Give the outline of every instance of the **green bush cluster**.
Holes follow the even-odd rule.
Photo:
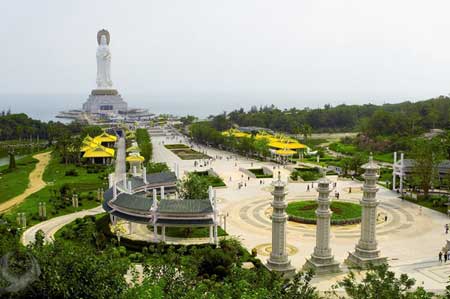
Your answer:
[[[254,168],[252,169],[248,169],[248,171],[252,172],[256,177],[257,178],[261,178],[259,179],[266,178],[273,178],[273,175],[271,174],[265,174],[262,168]]]
[[[319,168],[296,168],[291,174],[291,176],[290,176],[292,180],[298,180],[299,176],[304,181],[315,181],[321,178],[322,176],[321,172],[320,172]]]

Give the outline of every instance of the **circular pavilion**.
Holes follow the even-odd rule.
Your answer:
[[[110,175],[110,187],[104,194],[103,209],[110,214],[111,221],[114,225],[119,220],[126,220],[130,225],[130,232],[134,223],[149,225],[153,226],[153,237],[151,241],[155,242],[166,241],[165,232],[165,227],[209,227],[210,233],[210,243],[218,243],[218,211],[215,196],[211,187],[209,191],[209,198],[205,199],[180,199],[176,198],[176,190],[177,178],[174,172],[165,172],[150,174],[146,174],[145,167],[141,177],[134,176],[129,178],[125,176],[121,181],[114,181]],[[161,227],[161,235],[158,237],[158,227]]]

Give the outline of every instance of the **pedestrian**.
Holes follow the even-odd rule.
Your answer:
[[[443,263],[442,262],[442,253],[440,250],[439,255],[439,262]]]
[[[248,177],[248,181],[250,181],[250,177]]]
[[[449,230],[449,226],[447,223],[445,226],[445,232],[447,235]]]
[[[247,187],[247,185],[248,184],[244,183],[244,187]]]
[[[260,180],[260,185],[262,185],[262,180]]]
[[[448,251],[447,254],[447,258],[450,262],[450,251]]]
[[[337,200],[339,200],[340,194],[338,191],[337,196]]]
[[[310,187],[308,183],[307,188],[308,193],[310,191]]]
[[[352,187],[349,187],[349,193],[353,192],[352,191]]]
[[[446,251],[444,254],[444,263],[446,263],[448,258],[447,253]]]
[[[385,222],[387,222],[388,216],[386,214],[384,218]]]
[[[311,188],[314,188],[314,183],[312,183],[311,186]]]

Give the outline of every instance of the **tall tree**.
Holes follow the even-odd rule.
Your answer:
[[[206,177],[200,176],[194,173],[189,173],[181,182],[178,187],[178,191],[182,199],[208,199],[208,194],[209,182]]]
[[[438,177],[438,165],[444,158],[444,151],[440,139],[436,138],[431,140],[419,138],[413,141],[412,149],[409,156],[414,160],[412,171],[412,183],[420,187],[423,191],[425,197],[428,197],[429,191],[431,187]]]

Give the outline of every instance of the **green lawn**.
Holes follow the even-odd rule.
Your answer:
[[[412,198],[408,196],[404,196],[404,200],[406,200],[421,206],[440,212],[444,214],[447,214],[448,208],[445,204],[449,201],[448,200],[446,196],[433,195],[429,197],[431,198],[426,199],[422,196],[419,196],[417,200],[413,199]]]
[[[344,144],[340,142],[334,142],[329,145],[329,148],[333,151],[344,154],[348,155],[352,155],[358,152],[359,151],[357,147],[355,145],[349,144]]]
[[[15,162],[17,167],[15,170],[9,171],[7,165],[0,167],[0,203],[6,202],[8,200],[22,193],[27,187],[29,183],[29,174],[35,169],[36,163],[39,161],[31,156],[27,156]]]
[[[362,154],[367,160],[370,153],[369,151],[360,150],[356,145],[348,144],[344,144],[340,142],[335,142],[331,144],[330,144],[329,148],[334,151],[342,154],[349,155],[353,155],[357,153],[358,153]],[[391,163],[393,163],[393,153],[380,153],[374,152],[373,155],[374,160],[382,162]]]
[[[294,221],[299,220],[298,222],[304,222],[301,220],[306,220],[307,223],[316,220],[316,216],[315,212],[317,208],[317,202],[312,200],[306,201],[298,201],[289,203],[286,212],[290,216],[290,220]],[[361,206],[357,204],[345,202],[336,201],[332,201],[331,208],[333,213],[331,218],[332,222],[341,222],[350,221],[361,218]],[[299,219],[295,219],[296,216]]]
[[[27,217],[27,225],[31,226],[41,221],[38,216],[38,206],[39,202],[45,202],[47,207],[47,219],[98,206],[101,203],[97,201],[97,189],[103,187],[105,190],[107,186],[107,172],[89,173],[85,167],[73,165],[67,165],[60,163],[60,158],[57,154],[53,153],[50,161],[43,174],[43,179],[49,184],[44,188],[28,197],[25,201],[7,213],[6,216],[9,220],[14,221],[18,212],[24,212]],[[64,185],[79,194],[79,208],[72,207],[70,198],[65,199],[59,198],[59,191]],[[74,170],[79,176],[66,176],[66,171]]]

